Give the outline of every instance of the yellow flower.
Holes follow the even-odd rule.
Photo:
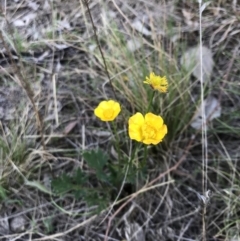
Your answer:
[[[129,128],[128,130],[130,138],[139,142],[143,142],[145,144],[153,144],[155,145],[162,141],[162,140],[167,133],[167,127],[164,123],[162,117],[154,114],[152,113],[147,113],[144,118],[144,116],[140,113],[139,112],[134,115],[130,117],[128,122]]]
[[[163,77],[157,76],[152,72],[149,77],[146,77],[146,80],[142,82],[149,85],[152,87],[152,88],[161,92],[167,92],[168,84],[168,82],[165,76]]]
[[[98,106],[94,109],[94,114],[103,121],[112,121],[117,117],[121,110],[120,104],[119,103],[112,100],[107,100],[109,101],[104,101],[100,102]]]

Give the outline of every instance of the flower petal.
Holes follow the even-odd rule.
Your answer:
[[[119,103],[112,100],[108,100],[110,101],[104,101],[100,102],[98,106],[94,109],[94,114],[103,121],[112,121],[117,117],[121,110],[120,104]]]
[[[130,138],[137,141],[142,141],[143,137],[142,134],[142,130],[141,128],[144,123],[144,118],[142,114],[138,112],[138,113],[129,118],[128,125],[129,123],[129,128],[128,130]]]
[[[150,77],[146,77],[145,81],[143,81],[143,83],[151,85],[152,88],[159,91],[160,92],[167,92],[168,84],[167,78],[164,75],[163,77],[155,75],[152,71],[149,76]]]
[[[113,105],[114,115],[116,115],[116,116],[120,113],[121,109],[120,104],[117,102],[116,101]]]
[[[157,129],[161,128],[163,124],[163,120],[161,116],[156,115],[152,113],[147,113],[145,116],[145,121],[148,125],[153,126]]]
[[[156,140],[159,140],[159,142],[162,141],[162,140],[167,133],[168,132],[167,128],[168,127],[164,124],[161,129],[159,129],[157,133]]]
[[[145,115],[145,119],[142,114],[138,112],[138,113],[129,118],[128,125],[129,123],[129,128],[128,130],[130,138],[148,145],[152,144],[155,145],[162,141],[164,137],[167,133],[167,127],[164,123],[162,117],[149,112]]]
[[[101,119],[101,118],[103,115],[103,109],[98,106],[98,107],[94,109],[94,113],[97,117]]]

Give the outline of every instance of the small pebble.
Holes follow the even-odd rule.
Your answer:
[[[26,224],[26,219],[24,217],[20,216],[18,217],[16,217],[12,219],[10,223],[10,227],[13,233],[14,232],[22,232],[24,231],[26,227],[25,228]]]

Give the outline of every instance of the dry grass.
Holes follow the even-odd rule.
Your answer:
[[[1,29],[0,84],[0,197],[1,201],[0,218],[0,240],[105,240],[108,232],[108,240],[198,240],[205,240],[202,236],[202,215],[205,208],[199,195],[204,195],[202,189],[202,142],[200,134],[190,128],[190,122],[195,110],[194,96],[199,93],[196,79],[181,69],[180,58],[187,48],[198,45],[199,39],[199,18],[197,1],[132,1],[90,1],[89,6],[97,32],[98,39],[105,58],[110,78],[109,82],[104,63],[95,41],[93,27],[86,7],[83,1],[71,1],[71,5],[57,0],[51,1],[7,1],[7,6],[1,4]],[[224,240],[235,241],[239,240],[239,192],[240,169],[239,164],[239,120],[240,90],[238,78],[240,69],[239,48],[239,16],[240,8],[236,1],[218,1],[211,2],[205,9],[202,20],[204,45],[211,49],[215,65],[207,90],[221,102],[222,116],[210,123],[208,134],[208,158],[207,183],[212,195],[206,209],[206,226],[207,240]],[[170,87],[168,95],[155,96],[152,109],[163,116],[169,128],[169,133],[164,143],[149,150],[147,170],[145,175],[136,177],[134,183],[122,181],[116,190],[112,191],[106,207],[99,211],[97,203],[75,198],[70,192],[62,196],[56,195],[51,185],[52,180],[64,173],[72,176],[78,167],[89,176],[85,185],[93,190],[102,188],[102,184],[96,182],[93,170],[89,169],[82,156],[83,151],[102,148],[110,155],[113,164],[117,158],[111,127],[101,124],[93,115],[93,110],[100,100],[117,97],[124,107],[124,117],[120,117],[117,122],[123,157],[127,159],[131,154],[130,142],[126,136],[126,128],[127,116],[136,111],[144,112],[147,108],[147,103],[152,91],[141,84],[150,71],[167,76]],[[133,51],[129,50],[132,39],[140,47]],[[140,148],[137,162],[141,160],[144,148]],[[121,185],[123,187],[120,198],[116,200]]]

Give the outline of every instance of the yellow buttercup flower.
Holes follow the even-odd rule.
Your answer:
[[[149,85],[152,87],[152,88],[161,92],[167,92],[168,84],[168,82],[165,76],[163,77],[157,76],[152,72],[149,77],[146,77],[146,80],[142,82]]]
[[[104,101],[100,102],[98,106],[94,109],[94,114],[103,121],[112,121],[117,117],[121,110],[120,104],[119,103],[112,100],[107,100],[109,101]]]
[[[161,116],[156,115],[152,113],[147,113],[144,118],[144,116],[140,113],[139,112],[134,115],[130,117],[128,122],[129,128],[128,130],[130,138],[139,142],[143,142],[143,143],[148,145],[151,144],[155,145],[162,141],[164,137],[167,133],[167,126],[165,125],[163,120]]]

